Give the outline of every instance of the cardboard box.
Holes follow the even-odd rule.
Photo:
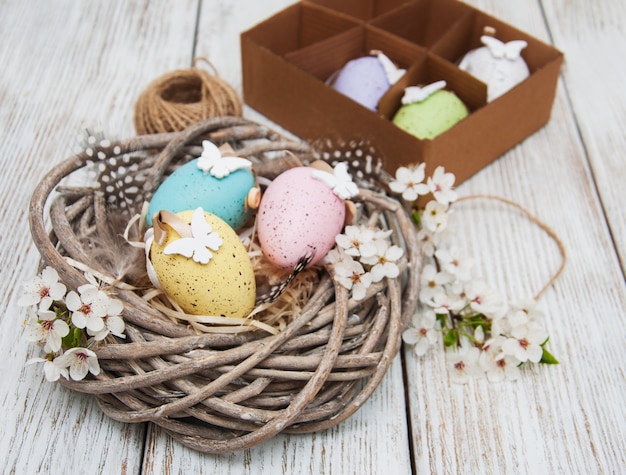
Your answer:
[[[304,140],[313,141],[329,137],[340,137],[343,141],[368,139],[384,156],[386,170],[393,174],[398,166],[426,162],[428,174],[439,164],[455,174],[459,183],[468,178],[541,127],[549,120],[563,54],[554,48],[499,20],[456,0],[304,0],[285,9],[241,35],[244,102]],[[442,79],[464,101],[470,111],[469,116],[433,140],[419,140],[396,127],[390,120],[398,108],[405,86],[430,83]],[[520,38],[528,43],[522,54],[530,69],[530,77],[504,95],[490,103],[486,103],[486,85],[459,69],[457,64],[465,53],[480,46],[480,37],[485,27],[495,27],[497,38],[505,42]],[[371,111],[332,89],[327,83],[328,78],[350,60],[367,54],[375,48],[382,51],[407,72],[380,100],[377,112]]]

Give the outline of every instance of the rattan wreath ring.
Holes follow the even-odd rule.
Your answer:
[[[231,334],[198,334],[186,325],[174,322],[149,305],[137,291],[117,288],[117,296],[124,304],[127,340],[107,340],[95,349],[102,368],[100,375],[78,382],[61,379],[62,384],[76,391],[94,395],[105,414],[120,422],[153,422],[188,447],[207,453],[227,453],[251,447],[280,433],[306,433],[325,429],[340,423],[357,411],[376,389],[399,350],[402,330],[416,308],[421,257],[413,224],[400,203],[379,192],[363,189],[355,200],[362,209],[362,220],[375,220],[393,230],[394,241],[406,250],[400,278],[385,280],[370,287],[364,300],[356,302],[322,267],[320,284],[298,317],[276,335],[253,331]],[[125,157],[141,157],[141,165],[134,173],[148,174],[147,188],[153,187],[207,138],[219,144],[227,142],[242,156],[252,159],[261,174],[278,164],[281,157],[311,152],[309,145],[286,139],[266,128],[241,118],[221,117],[206,120],[178,133],[141,136],[124,141],[102,144],[72,157],[54,167],[35,189],[30,210],[31,232],[44,264],[54,267],[68,287],[75,288],[87,282],[83,273],[70,263],[73,259],[101,272],[97,262],[89,262],[82,244],[86,235],[96,233],[107,218],[107,192],[91,186],[65,187],[56,185],[99,158],[121,160]],[[45,229],[49,220],[53,230]]]

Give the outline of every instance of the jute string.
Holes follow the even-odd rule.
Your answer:
[[[160,77],[151,82],[146,89],[139,97],[135,105],[134,116],[134,125],[138,135],[180,131],[193,124],[209,118],[223,116],[242,116],[242,102],[234,89],[225,81],[217,75],[215,69],[206,58],[196,58],[193,68],[175,70]],[[214,74],[197,66],[199,61],[203,61],[213,70]]]
[[[459,198],[456,203],[478,199],[485,199],[498,201],[516,208],[528,218],[532,222],[542,229],[556,244],[559,250],[561,257],[561,263],[557,270],[550,279],[534,297],[535,302],[539,299],[551,285],[559,278],[565,267],[567,260],[567,255],[565,247],[562,241],[554,231],[554,230],[544,223],[537,217],[524,207],[517,203],[508,199],[496,195],[480,194],[475,195],[471,195]]]

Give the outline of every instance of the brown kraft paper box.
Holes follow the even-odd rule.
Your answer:
[[[400,166],[425,162],[428,175],[440,164],[456,175],[457,183],[464,181],[540,128],[549,120],[563,56],[558,50],[495,18],[456,0],[305,0],[289,7],[241,34],[244,102],[304,140],[312,141],[330,137],[345,140],[368,140],[383,154],[385,170],[392,174]],[[447,131],[431,140],[420,140],[397,128],[390,120],[397,109],[406,86],[427,84],[441,79],[446,80],[447,88],[455,92],[469,108],[470,115]],[[502,41],[524,40],[529,44],[521,53],[530,70],[530,77],[491,103],[486,102],[487,86],[456,66],[466,52],[481,46],[480,37],[486,26],[495,29],[495,36]],[[408,72],[379,100],[378,113],[367,109],[331,88],[326,81],[348,61],[367,54],[372,50],[379,50]]]

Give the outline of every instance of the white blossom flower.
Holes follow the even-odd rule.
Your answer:
[[[474,335],[473,333],[474,340],[478,343],[483,343],[485,340],[485,335],[484,328],[482,325],[478,325],[474,330]]]
[[[478,378],[484,375],[484,373],[478,362],[480,354],[480,350],[473,346],[462,346],[454,352],[448,354],[448,360],[451,371],[451,377],[453,382],[461,384],[464,384],[468,382],[470,378],[474,377]]]
[[[435,266],[431,264],[425,264],[420,277],[421,282],[420,299],[423,303],[426,303],[433,300],[434,296],[439,293],[445,293],[444,285],[451,283],[453,280],[453,276],[446,272],[438,272]]]
[[[448,216],[447,206],[434,200],[430,200],[426,205],[421,220],[424,227],[432,232],[438,232],[446,228]]]
[[[323,261],[325,265],[326,264],[333,265],[344,262],[347,260],[352,260],[352,257],[346,254],[345,249],[339,246],[340,247],[335,247],[328,252]]]
[[[36,363],[44,363],[44,374],[47,381],[52,382],[58,381],[61,375],[66,378],[64,379],[69,379],[68,372],[67,368],[61,364],[58,357],[52,360],[41,358],[33,358],[26,362],[27,366]]]
[[[39,322],[39,318],[35,308],[31,307],[27,309],[27,314],[25,319],[23,323],[25,330],[25,336],[28,341],[35,342],[40,342],[42,338],[41,326]]]
[[[395,263],[403,256],[403,250],[399,247],[395,245],[389,245],[388,241],[376,240],[375,242],[377,251],[375,255],[370,257],[363,257],[360,259],[363,264],[371,265],[373,266],[370,270],[373,282],[380,282],[384,277],[393,278],[398,276],[400,271],[398,265]]]
[[[432,176],[428,178],[427,183],[428,188],[435,198],[436,201],[446,206],[450,203],[456,201],[457,197],[457,193],[452,190],[456,176],[452,173],[446,173],[444,167],[438,166],[435,170]]]
[[[69,374],[72,380],[78,381],[84,379],[88,372],[90,372],[94,375],[98,375],[100,372],[100,368],[96,354],[91,350],[84,348],[76,347],[68,350],[62,355],[56,358],[58,364],[66,368],[69,368]]]
[[[503,299],[497,290],[488,286],[486,282],[482,280],[472,280],[465,285],[464,292],[466,298],[471,308],[476,312],[484,315],[489,318],[501,315],[504,309],[503,304]]]
[[[428,311],[414,316],[409,327],[402,334],[403,341],[408,344],[413,345],[413,349],[417,356],[422,356],[426,354],[431,347],[438,343],[439,337],[436,327],[436,317],[433,311]]]
[[[473,259],[467,256],[456,246],[453,246],[448,249],[446,248],[438,248],[434,253],[442,269],[443,270],[453,275],[458,279],[464,281],[468,281],[472,277],[471,272],[474,265]]]
[[[358,281],[355,281],[352,287],[352,297],[356,300],[362,300],[365,296],[368,288],[372,282],[372,278],[370,273],[366,273],[358,276]]]
[[[435,252],[437,243],[435,242],[435,238],[436,234],[434,234],[428,230],[424,229],[420,229],[418,232],[417,237],[422,246],[422,250],[425,255],[429,257],[433,257]]]
[[[365,227],[353,226],[346,226],[344,234],[337,235],[335,240],[338,245],[345,249],[345,252],[349,255],[355,257],[361,256],[366,257],[374,256],[376,252],[376,246],[374,242],[374,231]]]
[[[438,290],[430,300],[422,300],[422,303],[424,303],[432,308],[436,314],[444,315],[453,312],[458,312],[464,307],[465,301],[459,297],[459,295],[453,292],[446,292],[442,290]]]
[[[95,341],[102,341],[110,334],[114,335],[121,338],[126,338],[126,335],[124,334],[125,328],[125,322],[121,317],[117,316],[109,317],[108,316],[104,318],[105,327],[98,332],[93,332],[87,328],[87,333],[94,338]]]
[[[86,278],[90,281],[90,283],[79,286],[77,290],[80,295],[90,300],[94,300],[101,299],[104,301],[108,301],[108,294],[102,289],[102,284],[98,282],[89,274],[85,274]]]
[[[62,342],[62,338],[68,335],[70,330],[66,322],[62,319],[58,319],[55,312],[48,310],[40,310],[38,314],[30,313],[26,322],[26,331],[25,336],[28,341],[46,344],[44,350],[47,352],[56,352],[60,350]]]
[[[508,314],[503,315],[492,319],[491,327],[491,331],[492,335],[506,335],[510,334],[511,327],[508,321]]]
[[[27,306],[39,304],[39,309],[49,309],[54,300],[60,300],[64,297],[66,290],[65,284],[58,282],[59,276],[56,270],[48,265],[38,276],[23,282],[23,287],[25,292],[18,301],[18,306]]]
[[[493,335],[510,335],[513,328],[511,318],[516,316],[514,312],[508,311],[502,315],[496,316],[492,319],[491,331]],[[515,319],[513,323],[519,324],[523,324],[523,321],[515,321]],[[525,318],[524,321],[528,321]]]
[[[403,199],[410,202],[415,201],[419,195],[423,195],[428,194],[429,190],[426,184],[422,183],[425,176],[425,163],[418,164],[420,165],[409,167],[399,167],[396,171],[395,180],[390,183],[390,189],[395,193],[401,194]]]
[[[123,310],[123,306],[122,302],[116,299],[111,299],[110,297],[107,313],[104,319],[105,327],[98,332],[94,332],[87,329],[88,335],[93,336],[96,341],[102,341],[108,334],[112,334],[118,337],[122,338],[126,337],[124,333],[125,329],[125,323],[123,319],[120,315]]]
[[[120,316],[124,308],[123,304],[120,300],[112,298],[109,298],[108,301],[109,304],[107,308],[107,316],[109,317]]]
[[[392,230],[388,229],[389,230],[376,229],[373,231],[373,235],[372,240],[375,242],[379,240],[381,240],[386,241],[392,233]]]
[[[509,314],[510,314],[509,319],[513,327],[524,324],[528,322],[537,322],[543,320],[544,316],[543,312],[537,308],[537,302],[533,299],[524,299],[512,305]]]
[[[353,260],[341,262],[335,265],[335,273],[337,281],[348,290],[352,290],[352,297],[356,300],[360,300],[364,298],[368,287],[372,284],[372,277],[370,273],[366,273],[361,263]]]
[[[544,329],[539,325],[535,323],[530,323],[526,325],[521,325],[514,328],[511,333],[511,337],[506,339],[502,344],[502,350],[505,354],[513,356],[522,363],[529,361],[536,363],[540,361],[543,354],[543,349],[541,345],[547,340],[548,336]]]
[[[85,288],[89,288],[87,287],[92,286],[94,287],[98,290],[102,290],[104,285],[103,282],[99,281],[94,275],[88,272],[84,272],[84,276],[88,282],[88,284],[84,284]],[[83,287],[82,285],[80,288],[79,286],[79,292],[81,287],[82,289]]]
[[[100,332],[105,326],[103,318],[106,316],[109,304],[107,295],[96,287],[90,284],[79,287],[80,297],[75,291],[70,291],[66,297],[66,303],[68,310],[72,311],[72,323],[78,328],[87,328],[93,332]]]
[[[502,350],[502,344],[506,339],[500,336],[496,336],[485,343],[479,358],[479,364],[485,372],[487,377],[490,382],[498,382],[506,380],[512,381],[518,379],[520,374],[519,361],[514,357],[510,355],[506,355]]]

